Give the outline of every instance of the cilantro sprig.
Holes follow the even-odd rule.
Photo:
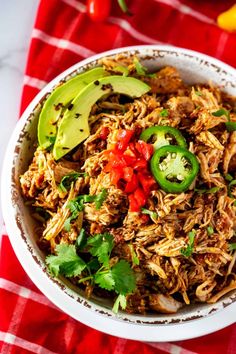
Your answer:
[[[207,234],[210,236],[214,234],[214,230],[212,226],[208,226],[207,229]]]
[[[195,90],[195,94],[198,96],[202,96],[203,95],[201,91],[197,90]]]
[[[236,185],[236,181],[234,178],[233,181],[232,179],[228,185],[228,193],[229,197],[233,198],[234,197],[232,193],[232,187],[235,187]]]
[[[131,256],[132,260],[132,264],[135,265],[139,265],[139,259],[136,253],[132,244],[127,245],[129,246]]]
[[[217,111],[212,113],[213,116],[215,116],[219,117],[224,115],[224,117],[225,115],[228,121],[226,122],[225,123],[226,128],[228,132],[231,132],[236,131],[236,122],[232,122],[230,118],[230,112],[227,110],[223,108]]]
[[[61,181],[58,187],[62,192],[67,192],[67,191],[70,187],[72,183],[78,179],[78,177],[85,176],[87,176],[87,173],[79,172],[75,172],[71,173],[62,177]]]
[[[136,56],[133,60],[133,62],[135,66],[136,73],[140,76],[156,77],[155,76],[157,75],[150,73],[148,73],[148,69],[142,65],[140,61],[139,61],[137,57]]]
[[[187,247],[183,248],[181,248],[180,252],[183,256],[188,257],[190,257],[192,255],[194,248],[194,241],[196,232],[197,231],[193,230],[188,233],[188,235],[189,241]]]
[[[98,234],[94,236],[87,236],[84,229],[82,229],[74,245],[63,244],[55,246],[56,255],[49,255],[46,259],[46,263],[51,273],[55,276],[63,275],[67,277],[76,277],[80,276],[79,283],[90,282],[93,284],[97,284],[99,287],[107,290],[116,292],[118,296],[114,304],[113,310],[116,314],[120,306],[124,310],[126,306],[126,295],[130,294],[136,289],[136,279],[133,271],[129,263],[123,259],[114,264],[110,263],[111,254],[114,244],[113,236],[107,233],[102,234]],[[90,254],[90,258],[87,262],[81,257],[84,257],[85,251]],[[82,255],[77,254],[82,248],[83,250]]]
[[[96,211],[97,210],[99,210],[107,197],[107,191],[106,189],[102,189],[102,191],[97,195],[81,195],[72,200],[69,201],[66,207],[70,210],[71,214],[65,221],[64,226],[65,231],[70,231],[71,225],[71,221],[72,221],[78,217],[79,213],[83,211],[85,206],[84,204],[87,203],[91,202],[95,202]]]
[[[146,214],[150,216],[152,218],[156,219],[158,216],[156,212],[150,210],[145,208],[141,208],[141,212],[144,214]]]
[[[220,187],[214,187],[207,189],[208,188],[204,188],[200,189],[196,188],[193,190],[199,194],[205,194],[203,193],[209,194],[213,194],[217,192],[222,188]]]
[[[56,251],[56,255],[51,255],[47,256],[46,260],[46,264],[47,264],[49,269],[54,276],[58,276],[60,274],[69,277],[75,277],[81,274],[81,273],[86,267],[86,263],[77,255],[75,245],[60,244],[56,246],[55,251]]]
[[[229,250],[231,251],[236,250],[236,243],[233,243],[229,244]]]
[[[225,115],[229,121],[230,119],[230,114],[228,110],[222,108],[214,112],[212,112],[212,115],[218,117]]]
[[[162,109],[161,113],[160,111],[160,116],[163,117],[168,117],[169,113],[167,109]]]

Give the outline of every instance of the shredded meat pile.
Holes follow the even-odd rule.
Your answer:
[[[226,115],[215,116],[211,114],[223,107],[230,112],[230,120],[236,123],[235,99],[228,97],[217,88],[204,84],[189,86],[182,81],[177,70],[172,67],[164,67],[156,75],[140,77],[151,86],[152,91],[138,99],[130,100],[114,94],[99,101],[93,106],[89,119],[91,133],[88,139],[64,158],[56,162],[53,158],[51,152],[38,148],[28,169],[20,178],[23,196],[31,202],[35,217],[39,220],[41,226],[38,230],[40,243],[48,253],[53,253],[56,245],[60,243],[74,243],[83,225],[91,235],[107,231],[114,236],[115,244],[112,256],[131,261],[130,243],[139,258],[139,265],[132,265],[137,277],[137,288],[134,294],[128,296],[128,303],[126,311],[137,313],[152,311],[167,313],[174,313],[185,304],[196,302],[205,302],[214,303],[225,294],[236,288],[236,251],[229,248],[229,244],[235,242],[236,219],[236,187],[232,186],[229,196],[229,181],[224,177],[229,174],[236,179],[236,131],[228,132],[225,126],[227,119]],[[140,132],[155,125],[166,125],[177,128],[185,136],[190,150],[199,159],[200,171],[196,179],[187,191],[179,194],[171,194],[164,191],[159,187],[151,192],[145,207],[157,214],[156,218],[130,211],[127,195],[111,183],[109,172],[103,172],[108,160],[104,151],[113,147],[118,129],[133,129]],[[85,209],[71,223],[71,231],[66,231],[64,227],[65,220],[70,216],[70,211],[67,207],[68,202],[81,194],[97,195],[104,187],[107,191],[107,197],[98,211],[93,202],[85,204]],[[115,58],[104,58],[101,63],[110,73],[115,73],[117,65],[127,65],[130,75],[136,76],[132,59],[119,56]],[[73,183],[68,191],[62,191],[58,187],[62,177],[76,171],[87,172]],[[180,251],[188,244],[188,234],[194,227],[196,231],[193,253],[187,258]],[[109,133],[105,140],[101,138],[101,131],[106,126]],[[167,109],[169,114],[165,116],[160,114],[163,109]],[[42,215],[42,210],[46,212],[47,218]],[[209,226],[213,232],[207,232]],[[205,192],[198,191],[205,188]]]

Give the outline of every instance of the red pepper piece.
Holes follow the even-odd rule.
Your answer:
[[[140,211],[140,207],[138,203],[133,194],[131,194],[128,196],[129,202],[129,207],[131,212],[138,212]]]

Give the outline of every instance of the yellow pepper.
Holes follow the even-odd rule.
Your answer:
[[[234,32],[232,31],[236,31],[236,4],[231,7],[231,8],[224,12],[219,15],[217,19],[217,23],[219,27],[227,31]]]

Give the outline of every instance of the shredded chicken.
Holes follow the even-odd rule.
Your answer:
[[[78,236],[82,227],[92,234],[106,232],[113,235],[115,244],[111,260],[124,259],[132,263],[130,245],[132,246],[140,263],[132,266],[137,278],[137,290],[127,297],[127,311],[137,313],[152,311],[164,313],[175,313],[185,304],[200,302],[213,303],[236,288],[236,253],[228,244],[235,244],[236,220],[236,185],[229,191],[229,181],[236,178],[236,131],[228,132],[225,125],[228,119],[225,114],[214,114],[222,108],[230,110],[231,121],[236,122],[235,105],[235,98],[229,97],[218,89],[207,85],[185,85],[176,69],[172,67],[165,67],[150,76],[139,77],[151,86],[151,91],[137,99],[127,101],[119,95],[114,94],[99,101],[92,108],[89,119],[90,137],[68,156],[59,161],[54,160],[51,152],[37,148],[32,161],[27,170],[20,178],[22,193],[28,203],[32,205],[33,214],[41,223],[42,233],[40,241],[48,244],[51,254],[59,243],[73,244]],[[130,211],[128,194],[112,183],[111,172],[107,172],[105,168],[108,162],[108,154],[103,152],[113,149],[119,129],[132,129],[140,133],[147,128],[155,125],[166,125],[177,128],[185,137],[190,151],[197,157],[200,167],[200,173],[187,191],[177,194],[167,193],[158,186],[150,194],[145,207],[151,215]],[[116,57],[106,58],[100,62],[108,72],[118,74],[117,65],[126,66],[130,76],[138,77],[132,58],[120,54]],[[92,201],[85,202],[83,210],[73,216],[69,228],[65,228],[65,222],[73,215],[70,202],[83,195],[96,196],[105,189],[107,194],[100,208]],[[73,181],[68,188],[59,188],[63,177],[77,172],[83,173]],[[194,230],[194,241],[190,246],[189,234]],[[107,130],[107,137],[101,138],[104,126]],[[46,212],[47,218],[40,214],[37,208]],[[95,286],[86,290],[91,295]],[[190,254],[184,253],[190,248]]]

